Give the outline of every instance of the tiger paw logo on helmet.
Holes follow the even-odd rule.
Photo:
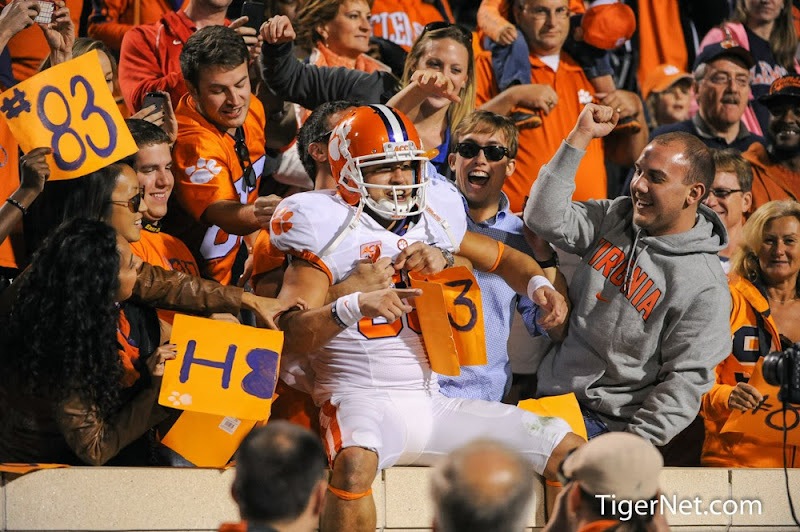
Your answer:
[[[274,213],[271,219],[271,229],[273,234],[277,236],[289,231],[293,225],[289,220],[293,217],[293,212],[288,210],[285,206]]]
[[[337,190],[344,201],[353,206],[362,204],[373,214],[384,218],[398,219],[419,214],[425,210],[425,190],[428,184],[427,167],[429,160],[420,148],[421,144],[418,133],[413,123],[402,112],[384,105],[368,105],[353,109],[341,120],[332,133],[328,151],[333,177],[337,184]],[[391,167],[411,168],[412,178],[404,182],[380,182],[381,177],[374,178],[372,182],[364,175],[364,169],[369,169],[369,175],[385,175]]]
[[[187,167],[185,170],[186,175],[190,178],[191,182],[197,184],[206,184],[221,172],[222,168],[214,159],[207,160],[199,157],[195,165]]]

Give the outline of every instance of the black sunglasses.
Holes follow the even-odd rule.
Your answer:
[[[716,197],[721,199],[725,199],[733,193],[738,192],[743,192],[743,189],[737,189],[715,188],[711,188],[710,193]]]
[[[502,146],[494,145],[481,146],[477,144],[469,142],[465,142],[456,144],[456,152],[463,157],[470,159],[476,157],[481,150],[484,154],[487,160],[495,162],[502,160],[502,159],[510,154],[508,148]]]
[[[238,159],[243,170],[243,177],[246,187],[252,188],[256,187],[257,177],[250,161],[250,153],[245,141],[245,138],[242,129],[238,127],[234,139],[235,143],[234,148]]]
[[[451,27],[455,27],[463,36],[468,43],[471,44],[473,38],[472,33],[459,25],[443,21],[436,21],[425,25],[420,37],[426,33],[430,31],[435,31]]]
[[[122,206],[127,206],[131,213],[137,213],[143,200],[144,196],[144,189],[140,188],[139,192],[134,196],[127,201],[119,200],[110,200],[109,203]]]

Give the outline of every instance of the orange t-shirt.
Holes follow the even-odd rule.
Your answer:
[[[7,46],[12,58],[12,68],[15,79],[20,82],[37,73],[42,62],[50,53],[50,49],[42,32],[37,23],[16,34],[9,42]],[[65,0],[66,4],[70,11],[70,17],[74,24],[76,38],[78,32],[83,5],[83,0]],[[0,0],[0,7],[5,7],[10,0]]]
[[[522,211],[524,199],[529,193],[531,185],[537,178],[540,167],[549,161],[572,129],[584,105],[583,101],[590,101],[594,90],[580,66],[566,53],[562,52],[557,73],[535,56],[531,56],[533,83],[549,85],[554,88],[559,98],[556,107],[546,116],[542,115],[543,123],[539,128],[521,130],[519,137],[519,147],[516,159],[516,169],[513,175],[506,179],[503,189],[508,196],[512,212]],[[603,199],[607,197],[607,177],[604,162],[604,149],[601,139],[595,139],[591,143],[578,169],[576,177],[576,189],[572,200]],[[483,52],[476,59],[476,103],[480,106],[499,93],[492,68],[490,52]]]
[[[4,202],[19,188],[19,167],[18,144],[8,127],[4,117],[0,113],[0,202]],[[24,259],[25,250],[21,222],[14,230],[7,239],[0,243],[0,266],[14,269],[19,268],[21,263]]]
[[[793,172],[779,164],[771,162],[765,147],[759,143],[753,143],[742,155],[744,159],[751,163],[753,174],[752,190],[753,202],[751,213],[765,203],[775,200],[785,200],[792,199],[796,200],[800,198],[800,174]]]
[[[231,270],[241,242],[242,236],[229,234],[216,226],[210,226],[202,221],[202,215],[209,206],[218,201],[231,200],[246,204],[254,202],[257,195],[258,185],[251,191],[246,190],[243,178],[243,170],[234,148],[234,139],[226,133],[220,131],[200,115],[191,96],[187,93],[180,101],[175,112],[179,126],[178,137],[173,152],[175,183],[173,197],[176,203],[171,202],[164,226],[169,233],[181,239],[201,262],[201,268],[204,275],[224,284],[231,283]],[[243,127],[252,165],[259,175],[263,168],[265,151],[265,140],[264,129],[266,121],[263,105],[257,98],[251,97],[250,108]]]
[[[444,20],[442,14],[432,5],[420,0],[375,0],[371,12],[371,20],[374,35],[391,41],[409,51],[414,41],[422,32],[425,26],[429,23]],[[446,13],[448,23],[454,19],[447,0],[441,0]]]
[[[189,275],[200,276],[200,270],[193,256],[185,244],[180,240],[166,233],[142,230],[140,242],[131,243],[132,252],[145,262],[170,270],[180,271]],[[159,318],[172,324],[175,315],[175,311],[158,310]]]

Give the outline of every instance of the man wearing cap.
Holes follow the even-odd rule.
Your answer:
[[[689,116],[691,99],[690,95],[693,80],[690,74],[671,64],[661,64],[652,71],[645,79],[640,89],[651,118],[650,128],[654,129],[659,126],[672,124],[686,120]]]
[[[675,124],[658,127],[651,133],[651,140],[664,133],[682,131],[697,136],[709,147],[719,149],[733,148],[741,152],[745,151],[750,145],[761,140],[759,136],[750,133],[741,120],[747,106],[750,95],[750,69],[755,63],[749,51],[737,45],[733,41],[727,40],[706,47],[697,57],[694,66],[695,89],[699,110],[694,117]]]
[[[508,196],[511,212],[521,211],[526,196],[541,167],[554,154],[574,123],[584,105],[592,101],[595,91],[579,64],[562,49],[570,29],[568,0],[513,0],[511,3],[514,17],[529,46],[532,85],[517,85],[499,93],[490,53],[485,52],[476,56],[476,101],[482,108],[505,116],[515,107],[540,109],[543,114],[541,127],[521,130],[515,173],[505,181],[503,190]],[[634,132],[632,128],[616,132],[604,141],[597,139],[591,145],[578,171],[575,200],[607,198],[606,157],[623,166],[630,166],[647,141],[646,127]],[[642,102],[634,93],[618,90],[604,97],[603,103],[619,109],[622,116],[632,116],[641,124],[645,123]]]
[[[768,201],[800,198],[800,76],[792,74],[772,82],[768,94],[759,99],[769,110],[769,121],[766,133],[766,144],[755,143],[742,155],[753,167],[752,193],[754,210]]]
[[[625,433],[610,433],[598,437],[576,450],[564,460],[561,470],[563,489],[556,501],[553,515],[543,532],[586,531],[599,532],[612,529],[624,523],[632,529],[657,530],[670,530],[659,504],[659,477],[663,464],[662,456],[654,446],[639,436]]]

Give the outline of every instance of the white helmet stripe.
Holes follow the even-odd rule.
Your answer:
[[[378,114],[386,126],[390,138],[392,142],[403,142],[408,140],[406,135],[405,128],[394,110],[384,105],[370,105]]]

